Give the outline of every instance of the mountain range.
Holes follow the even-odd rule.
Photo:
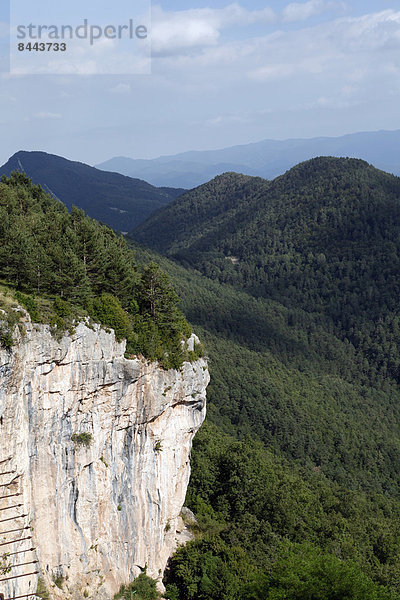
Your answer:
[[[144,220],[153,212],[159,208],[166,205],[184,191],[180,189],[157,188],[139,179],[135,179],[115,173],[108,173],[82,163],[68,160],[62,157],[42,152],[32,152],[20,151],[13,155],[0,169],[0,174],[9,176],[12,171],[18,171],[23,172],[31,178],[33,182],[40,185],[55,198],[59,199],[70,209],[74,205],[85,210],[88,215],[109,225],[116,230],[127,232]]]
[[[100,169],[117,172],[132,177],[138,177],[158,186],[182,187],[190,189],[208,181],[217,175],[230,171],[271,179],[283,173],[300,162],[323,155],[328,156],[361,158],[390,173],[400,174],[400,130],[390,131],[360,132],[337,137],[322,137],[306,139],[271,140],[267,139],[259,142],[216,150],[202,151],[191,151],[147,160],[116,157],[96,166]]]

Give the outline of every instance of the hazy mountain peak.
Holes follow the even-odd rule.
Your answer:
[[[98,165],[100,169],[113,170],[131,176],[140,177],[155,185],[166,185],[190,188],[195,187],[226,171],[233,171],[255,176],[271,179],[283,173],[300,162],[319,156],[346,157],[361,158],[381,169],[396,174],[400,174],[400,130],[388,131],[360,132],[337,137],[319,137],[306,139],[266,140],[216,150],[200,151],[192,151],[146,160],[130,159],[126,157],[117,157]]]
[[[116,173],[111,173],[97,169],[81,162],[71,161],[63,157],[40,151],[26,151],[20,150],[11,157],[0,169],[0,174],[8,175],[15,170],[26,173],[36,184],[40,184],[46,191],[63,202],[70,209],[74,205],[84,209],[88,215],[101,221],[118,230],[126,232],[144,220],[153,212],[159,208],[166,205],[184,191],[180,189],[157,188],[144,181]]]

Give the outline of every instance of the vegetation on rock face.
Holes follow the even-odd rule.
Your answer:
[[[9,559],[10,554],[8,553],[3,553],[0,557],[0,575],[7,575],[11,570],[12,566]]]
[[[19,323],[19,319],[20,317],[17,303],[12,296],[7,288],[0,286],[0,346],[10,350],[14,342],[13,334],[15,326]]]
[[[229,173],[187,194],[143,225],[137,233],[140,239],[175,259],[174,263],[164,259],[159,262],[170,274],[182,301],[180,306],[207,346],[211,376],[208,392],[208,419],[215,427],[202,429],[195,439],[188,502],[198,518],[200,538],[176,554],[167,577],[171,598],[348,598],[398,598],[400,587],[400,490],[398,474],[400,470],[400,331],[399,326],[400,180],[357,160],[320,158],[304,163],[271,183]]]
[[[45,581],[41,574],[38,577],[36,592],[36,595],[43,599],[44,600],[49,600],[50,596],[48,589],[47,589]]]
[[[73,208],[71,212],[20,173],[12,173],[10,178],[2,177],[0,185],[0,279],[17,290],[14,298],[28,310],[34,322],[49,322],[58,332],[69,329],[87,314],[95,321],[114,329],[119,340],[127,338],[127,351],[128,355],[141,354],[151,360],[159,360],[165,368],[178,368],[188,356],[180,341],[190,336],[191,330],[177,307],[178,299],[166,275],[153,263],[139,270],[124,239],[109,228],[85,216],[82,210]],[[2,345],[7,347],[11,345],[10,324],[0,330]]]
[[[157,600],[161,597],[156,588],[156,581],[147,576],[145,573],[141,573],[130,585],[121,587],[119,593],[114,596],[114,600],[130,600],[134,597],[134,600]]]
[[[74,443],[78,446],[83,446],[87,448],[89,448],[93,441],[93,437],[91,433],[87,432],[84,432],[80,433],[74,433],[71,438]]]

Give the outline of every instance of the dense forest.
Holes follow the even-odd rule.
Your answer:
[[[170,599],[291,598],[397,598],[400,592],[399,472],[400,468],[399,316],[400,180],[359,161],[326,158],[305,162],[272,183],[230,173],[190,192],[146,222],[136,236],[174,260],[157,257],[164,270],[168,271],[181,298],[181,308],[206,346],[212,378],[209,390],[208,425],[197,435],[192,459],[193,473],[187,501],[198,517],[198,539],[176,554],[167,577]],[[137,260],[148,260],[148,251],[136,246]]]
[[[380,495],[370,495],[352,491],[329,480],[320,471],[297,468],[273,454],[261,443],[247,437],[241,442],[222,434],[216,426],[206,425],[197,437],[193,457],[193,474],[187,501],[197,515],[197,539],[177,552],[172,560],[166,577],[168,596],[171,600],[183,598],[261,600],[283,598],[301,600],[397,598],[396,592],[391,593],[388,588],[398,579],[400,503]]]
[[[29,310],[34,321],[48,322],[61,332],[71,327],[76,319],[89,317],[94,321],[113,328],[119,339],[127,338],[127,355],[141,354],[152,360],[159,360],[165,368],[179,367],[188,356],[181,344],[182,338],[187,338],[192,331],[177,306],[178,298],[166,275],[153,262],[139,269],[123,237],[115,234],[110,228],[87,217],[81,209],[73,208],[70,214],[62,203],[52,198],[23,174],[13,172],[9,178],[2,176],[0,186],[0,275],[3,291],[10,293]],[[12,322],[4,322],[0,331],[0,341],[5,345],[12,345]],[[9,318],[14,319],[16,314],[9,310]]]
[[[208,389],[208,424],[196,435],[192,457],[192,475],[187,501],[199,520],[199,537],[222,545],[226,552],[213,558],[218,562],[233,545],[245,560],[242,575],[237,574],[230,559],[224,563],[231,575],[223,591],[198,595],[199,580],[208,572],[211,547],[195,542],[193,554],[179,553],[186,566],[173,559],[169,578],[173,598],[269,598],[263,588],[259,596],[249,594],[243,572],[265,577],[275,562],[275,553],[296,544],[312,544],[311,553],[322,556],[321,571],[327,554],[336,556],[339,580],[348,563],[361,576],[393,590],[393,598],[397,598],[400,572],[399,487],[398,480],[400,448],[400,394],[396,384],[377,387],[357,382],[357,374],[362,375],[362,367],[346,345],[321,327],[313,327],[313,335],[307,337],[300,327],[290,327],[290,311],[276,302],[253,298],[245,292],[218,283],[158,256],[162,269],[168,271],[181,298],[181,306],[205,344],[211,373],[211,382]],[[326,582],[320,583],[333,593],[294,596],[294,587],[287,598],[373,598],[372,586],[358,596],[353,592],[343,596]],[[136,245],[136,260],[145,262],[157,256]],[[197,592],[190,597],[182,579],[177,578],[177,568]],[[225,505],[234,497],[241,508],[233,513]],[[304,565],[303,577],[309,580],[312,560]],[[380,588],[377,598],[387,598]],[[233,455],[239,462],[235,473]],[[318,582],[323,571],[313,575]],[[237,591],[243,587],[243,597]],[[214,578],[221,577],[218,569]]]

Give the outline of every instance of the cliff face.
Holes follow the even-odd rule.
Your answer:
[[[37,557],[47,585],[53,596],[68,598],[110,598],[122,584],[133,580],[147,564],[147,574],[156,578],[162,574],[169,556],[175,547],[179,513],[183,504],[190,473],[189,457],[193,438],[205,417],[205,392],[209,379],[206,362],[185,363],[181,371],[165,371],[140,359],[128,360],[124,358],[125,343],[117,343],[113,333],[79,324],[74,334],[57,341],[46,326],[34,326],[26,319],[26,333],[10,351],[0,350],[0,460],[9,459],[0,468],[0,472],[16,470],[19,477],[11,484],[14,475],[1,475],[2,495],[23,491],[21,498],[0,500],[0,508],[21,502],[24,507],[0,512],[10,517],[27,513],[25,518],[0,524],[0,537],[5,541],[32,534],[36,552],[9,557],[15,564],[30,561]],[[37,576],[33,575],[0,584],[5,597],[36,591]],[[23,541],[0,549],[10,553],[30,548],[31,541]],[[31,524],[32,531],[1,535],[1,531]],[[35,570],[35,565],[14,568],[10,574],[30,573]],[[81,433],[88,433],[85,446]]]

